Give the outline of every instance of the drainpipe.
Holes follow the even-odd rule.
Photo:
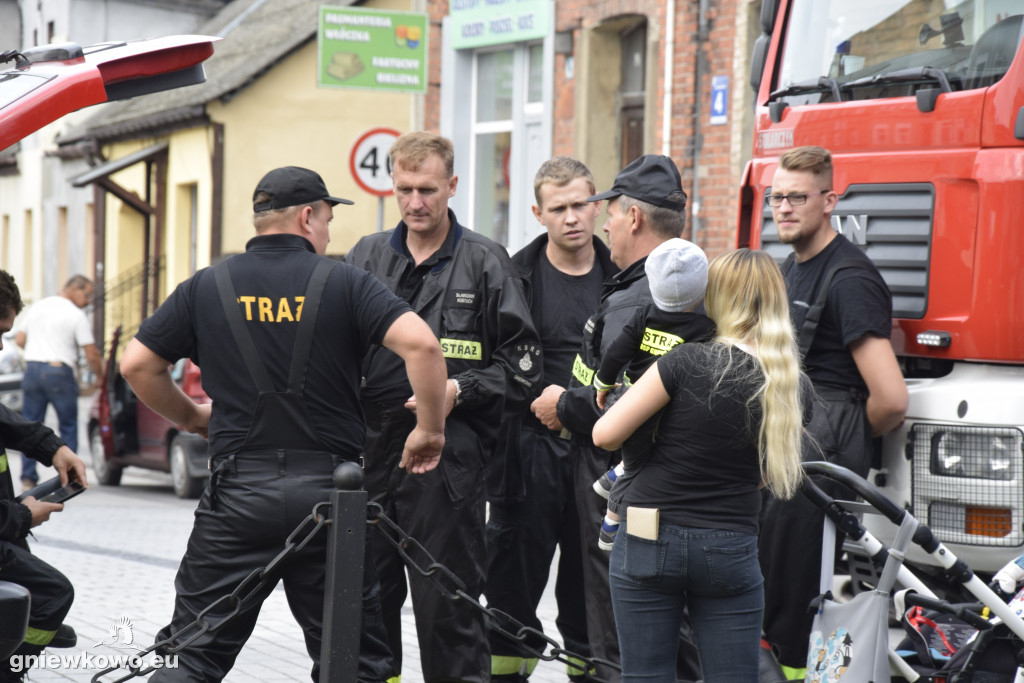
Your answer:
[[[675,13],[675,0],[666,0],[665,19],[666,32],[663,109],[662,116],[663,123],[662,130],[662,154],[671,158],[671,137],[674,55]]]
[[[699,177],[700,165],[700,160],[703,144],[703,136],[701,132],[701,127],[703,116],[703,81],[708,69],[706,54],[704,48],[709,36],[710,27],[707,16],[709,0],[698,0],[699,7],[698,12],[697,52],[694,80],[695,94],[695,101],[693,123],[694,138],[693,151],[693,187],[690,199],[691,209],[691,242],[699,244],[698,238],[701,224],[700,212],[701,204]]]

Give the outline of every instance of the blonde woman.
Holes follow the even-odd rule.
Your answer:
[[[625,532],[616,535],[610,562],[611,594],[621,652],[622,680],[673,683],[679,627],[684,607],[689,609],[706,683],[758,680],[758,651],[763,605],[762,580],[757,558],[757,530],[763,485],[780,499],[796,495],[801,478],[800,443],[803,415],[799,365],[783,279],[777,264],[764,252],[740,250],[717,257],[709,267],[705,307],[719,334],[711,344],[680,344],[658,361],[595,425],[592,439],[601,448],[615,449],[648,418],[666,406],[651,457],[638,469],[623,502]],[[659,520],[640,510],[658,510]]]

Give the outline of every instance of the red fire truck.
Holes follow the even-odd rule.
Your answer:
[[[891,498],[906,507],[976,571],[994,571],[1024,551],[1024,48],[1024,3],[1020,0],[763,0],[762,30],[753,53],[751,83],[757,92],[753,157],[745,172],[740,201],[738,245],[764,249],[782,261],[791,249],[781,243],[764,199],[780,154],[793,146],[820,145],[833,151],[838,206],[831,216],[835,228],[866,252],[878,267],[893,294],[893,343],[911,394],[905,425],[885,438],[883,462],[872,478]],[[866,520],[877,536],[892,538],[882,523]]]

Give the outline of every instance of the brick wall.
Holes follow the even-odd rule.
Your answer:
[[[428,67],[428,87],[424,99],[424,129],[438,133],[440,129],[440,100],[442,40],[441,21],[448,14],[449,6],[448,0],[427,0],[427,11],[430,25]]]

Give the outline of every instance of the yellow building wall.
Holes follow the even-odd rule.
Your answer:
[[[317,44],[315,36],[295,52],[226,102],[214,101],[207,104],[208,119],[224,128],[222,254],[240,252],[253,235],[251,197],[258,180],[270,169],[288,165],[304,166],[320,173],[332,195],[354,200],[355,206],[337,205],[327,254],[341,255],[361,237],[377,230],[379,206],[383,208],[382,228],[392,228],[401,219],[393,196],[382,201],[358,187],[349,169],[350,150],[358,137],[369,128],[388,127],[404,132],[412,129],[413,121],[422,120],[422,96],[367,90],[322,88],[317,85]],[[215,152],[213,126],[176,131],[160,139],[149,138],[105,145],[103,152],[107,159],[118,159],[164,141],[169,142],[164,227],[160,252],[164,257],[164,269],[157,289],[159,302],[193,272],[190,236],[192,213],[191,187],[195,186],[195,269],[210,265],[214,181],[211,164]],[[108,192],[104,281],[109,285],[138,270],[144,261],[144,218]],[[112,293],[107,305],[105,336],[108,340],[119,323],[130,334],[139,323],[139,289],[122,294]],[[144,162],[114,173],[110,179],[141,197],[146,198]],[[363,5],[370,8],[413,11],[410,0],[381,0]]]
[[[169,142],[166,181],[166,196],[163,229],[159,251],[164,260],[157,287],[157,300],[161,301],[182,281],[192,274],[190,235],[192,216],[190,199],[182,200],[182,193],[196,186],[196,269],[209,265],[211,224],[211,201],[213,186],[211,174],[212,133],[205,128],[193,128],[175,132],[163,139],[147,139],[109,145],[103,149],[108,159],[118,159],[163,141]],[[141,320],[141,288],[137,277],[145,259],[145,218],[109,192],[106,196],[107,218],[104,280],[107,288],[105,339],[110,339],[115,328],[120,324],[130,336]],[[111,180],[141,198],[146,199],[146,163],[138,163],[111,175]],[[156,202],[155,186],[149,196]]]
[[[390,127],[402,132],[409,132],[422,96],[356,89],[320,88],[317,84],[317,42],[315,37],[228,102],[212,102],[206,107],[211,120],[224,124],[224,184],[223,253],[240,252],[252,235],[252,193],[261,176],[273,168],[290,165],[306,167],[320,173],[332,195],[354,200],[355,206],[335,206],[328,254],[343,254],[362,236],[377,230],[379,199],[358,187],[349,169],[350,150],[360,134],[373,127]],[[401,220],[394,197],[383,200],[383,229],[391,229]],[[367,2],[365,8],[412,11],[409,0]]]

